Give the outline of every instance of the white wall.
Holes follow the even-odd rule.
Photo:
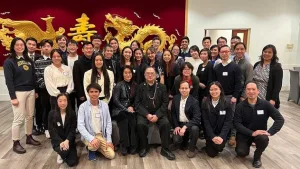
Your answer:
[[[284,69],[283,90],[287,90],[289,86],[289,74],[287,69],[292,69],[293,66],[300,66],[300,35],[299,31],[300,19],[300,0],[228,0],[224,1],[220,0],[213,0],[209,1],[205,0],[188,0],[188,19],[187,34],[190,38],[191,44],[195,44],[201,46],[201,41],[204,35],[204,29],[228,29],[249,28],[251,29],[250,38],[249,54],[253,63],[257,61],[263,47],[268,44],[273,44],[277,47],[279,59],[283,66]],[[294,44],[294,49],[290,50],[286,48],[286,44]]]
[[[226,38],[227,40],[231,39],[232,35],[232,30],[207,30],[207,35],[205,36],[210,36],[212,41],[212,43],[216,43],[217,39],[222,36]],[[230,45],[229,43],[228,41],[228,45]]]

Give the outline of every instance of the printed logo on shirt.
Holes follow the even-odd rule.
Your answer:
[[[24,61],[25,60],[21,60],[17,62],[18,67],[22,66],[23,65],[31,65],[30,62]]]
[[[23,69],[26,71],[30,69],[29,68],[27,65],[23,65]]]

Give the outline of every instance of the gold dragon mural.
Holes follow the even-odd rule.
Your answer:
[[[107,34],[106,35],[104,39],[108,43],[109,39],[113,37],[117,38],[121,49],[125,47],[126,46],[130,46],[131,42],[135,40],[137,40],[142,46],[142,48],[146,49],[152,45],[150,40],[146,42],[144,42],[148,36],[155,35],[153,36],[158,36],[161,40],[161,44],[159,48],[160,51],[165,48],[167,44],[169,44],[169,48],[171,48],[177,39],[175,35],[173,34],[172,33],[169,37],[166,33],[161,27],[155,25],[151,25],[149,24],[142,27],[137,27],[139,26],[134,25],[132,21],[126,18],[121,17],[116,15],[114,16],[108,13],[106,16],[105,14],[106,20],[104,24],[104,28]],[[117,34],[114,36],[112,34],[108,29],[109,27],[113,28],[117,30]],[[137,30],[135,34],[133,33]],[[125,40],[128,39],[129,37],[129,40]]]
[[[25,39],[29,37],[33,37],[37,39],[38,43],[39,42],[44,39],[49,39],[53,40],[54,44],[54,47],[58,47],[55,41],[56,37],[65,33],[65,29],[61,27],[60,26],[57,32],[53,27],[52,22],[54,18],[48,15],[48,17],[44,18],[40,18],[46,22],[46,31],[41,30],[39,26],[33,22],[31,21],[15,21],[10,19],[6,19],[0,18],[0,25],[1,23],[2,27],[0,30],[0,39],[3,46],[5,46],[6,50],[9,50],[10,44],[13,38],[11,35],[15,37],[19,37],[25,40]]]

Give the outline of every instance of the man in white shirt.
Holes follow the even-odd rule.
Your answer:
[[[191,158],[195,157],[196,153],[195,151],[196,147],[196,145],[199,135],[199,128],[201,120],[201,114],[200,110],[199,103],[194,97],[190,96],[190,87],[188,82],[186,81],[182,81],[179,88],[180,94],[174,96],[174,97],[171,110],[172,115],[172,119],[174,127],[175,127],[174,132],[173,140],[174,144],[171,149],[173,150],[173,151],[177,149],[179,144],[183,150],[188,146],[189,151],[187,155],[190,159]],[[190,140],[189,144],[188,145],[189,138]]]

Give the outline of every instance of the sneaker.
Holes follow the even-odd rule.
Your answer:
[[[90,151],[89,149],[88,154],[88,159],[91,161],[95,161],[96,159],[96,152],[94,151]]]
[[[57,162],[58,164],[62,164],[64,162],[60,155],[58,154],[57,158]]]
[[[49,131],[47,130],[45,130],[45,134],[46,138],[48,138],[49,140],[50,136]]]

